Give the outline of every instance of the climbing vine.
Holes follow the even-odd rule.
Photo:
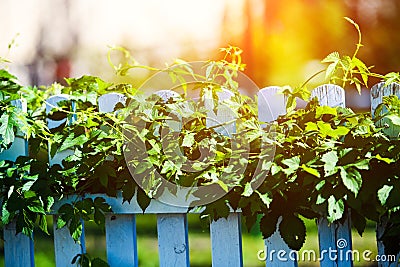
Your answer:
[[[385,97],[375,114],[357,113],[348,108],[320,106],[317,99],[310,99],[310,93],[305,84],[297,88],[283,87],[282,92],[287,97],[287,114],[279,116],[274,122],[259,121],[257,101],[240,93],[237,76],[245,67],[241,59],[241,49],[234,47],[221,49],[225,56],[222,60],[205,62],[200,74],[195,72],[189,63],[181,61],[163,70],[141,65],[124,49],[115,46],[110,52],[123,52],[124,61],[116,64],[109,60],[118,75],[128,75],[130,70],[140,68],[167,73],[173,82],[179,82],[182,90],[180,94],[165,97],[158,95],[145,96],[141,90],[129,84],[111,84],[98,77],[87,76],[66,79],[66,87],[56,84],[44,89],[23,86],[5,69],[0,70],[0,147],[3,152],[11,147],[18,136],[28,140],[29,152],[13,161],[8,159],[0,161],[0,192],[2,211],[2,226],[15,221],[17,230],[31,237],[36,224],[47,234],[46,214],[53,212],[59,213],[57,227],[67,226],[73,238],[78,241],[82,232],[82,220],[104,225],[105,215],[111,208],[104,198],[94,194],[116,197],[122,195],[121,201],[131,201],[134,197],[144,212],[153,198],[157,198],[167,190],[176,194],[174,187],[162,186],[165,180],[176,186],[192,188],[191,195],[202,196],[211,191],[223,192],[222,196],[214,201],[203,203],[194,201],[188,209],[203,207],[200,218],[212,220],[228,216],[230,210],[241,210],[245,225],[250,230],[257,222],[265,239],[273,234],[280,217],[279,232],[290,248],[298,250],[302,247],[307,233],[302,218],[317,219],[325,216],[330,223],[344,221],[351,214],[351,224],[362,235],[368,219],[380,223],[383,216],[388,220],[390,226],[381,239],[394,252],[400,251],[398,236],[400,231],[399,164],[400,147],[398,138],[386,135],[385,129],[400,127],[400,101],[396,96]],[[369,76],[380,78],[388,85],[399,81],[399,73],[375,74],[356,55],[362,46],[360,31],[357,24],[348,19],[360,33],[354,56],[341,56],[336,52],[330,54],[322,61],[328,64],[324,71],[328,82],[337,83],[345,87],[354,85],[358,89],[367,85]],[[109,113],[102,112],[97,103],[99,97],[110,92],[117,92],[125,95],[125,105],[120,103]],[[221,106],[230,110],[230,120],[212,125],[208,122],[210,110],[216,112]],[[70,95],[70,101],[61,101],[46,113],[46,99],[57,92]],[[68,150],[68,155],[59,164],[49,164],[55,155]],[[91,262],[89,255],[84,254],[75,256],[73,262]],[[296,97],[309,101],[305,108],[296,109]],[[58,121],[59,127],[48,129],[47,120]],[[15,101],[23,99],[28,108],[26,113]],[[201,91],[196,102],[189,94],[195,89]],[[234,124],[235,133],[226,133],[223,128]],[[66,199],[70,200],[54,211],[54,205]],[[230,99],[220,99],[222,93],[228,91]]]

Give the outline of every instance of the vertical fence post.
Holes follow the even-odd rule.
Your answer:
[[[238,266],[243,266],[242,249],[241,224],[241,218],[240,213],[231,212],[226,219],[222,218],[212,222],[210,226],[210,234],[212,246],[212,266],[229,266],[233,267]],[[206,125],[210,127],[222,124],[233,120],[235,116],[228,106],[222,104],[223,101],[229,99],[233,96],[233,93],[227,90],[223,89],[223,91],[217,93],[218,95],[220,105],[219,105],[216,113],[213,112],[214,108],[214,103],[212,99],[205,99],[205,106],[208,110]],[[234,122],[220,127],[215,128],[215,130],[225,135],[230,135],[236,131],[236,126]]]
[[[157,227],[158,243],[159,253],[160,267],[179,266],[186,267],[190,266],[189,259],[188,225],[187,220],[186,214],[157,214]]]
[[[134,214],[114,214],[110,213],[106,215],[106,222],[105,220],[106,228],[106,242],[107,260],[110,267],[138,266],[137,240],[136,231],[136,218]],[[98,104],[99,112],[105,112],[109,113],[114,112],[115,106],[119,103],[126,105],[126,98],[124,95],[117,93],[110,93],[100,96],[98,99]]]
[[[351,255],[352,245],[351,231],[350,214],[347,212],[347,217],[343,224],[339,222],[336,222],[329,224],[326,218],[320,218],[318,222],[318,230],[320,254],[320,265],[324,267],[347,267],[353,266],[352,258],[347,255]],[[311,93],[311,98],[317,97],[320,105],[334,107],[345,107],[345,94],[344,89],[338,86],[330,84],[324,85],[315,88]],[[336,257],[333,259],[329,258],[328,251],[336,250]]]
[[[375,111],[379,104],[381,104],[384,96],[394,95],[400,98],[400,84],[394,83],[385,87],[385,82],[381,82],[372,87],[370,92],[371,96],[371,115],[373,116],[375,115]],[[385,247],[382,241],[380,240],[385,231],[387,222],[387,218],[382,218],[380,223],[377,224],[376,231],[377,244],[378,250],[378,254],[382,259],[386,257],[385,251]],[[400,252],[396,257],[396,262],[383,261],[379,261],[378,264],[379,267],[391,267],[398,266],[398,262],[400,259]],[[387,135],[392,138],[399,138],[399,127],[391,127],[384,130]]]
[[[4,234],[4,253],[5,267],[15,267],[34,266],[34,247],[33,240],[29,237],[21,233],[16,235],[16,222],[11,222],[3,228]],[[22,137],[20,132],[17,132],[15,139],[10,148],[0,153],[0,160],[7,160],[14,161],[20,156],[28,156],[28,144],[27,140]],[[26,103],[22,100],[14,100],[11,104],[17,108],[21,109],[24,113],[27,111]]]
[[[68,228],[66,226],[62,228],[58,229],[57,226],[57,215],[53,215],[54,227],[53,225],[54,233],[54,243],[56,266],[75,266],[70,263],[75,255],[85,252],[85,243],[84,234],[83,232],[80,240],[81,244],[74,242],[73,238],[72,238]],[[49,97],[46,101],[46,114],[48,114],[56,107],[58,107],[58,102],[69,100],[69,95],[54,95],[56,96]],[[56,154],[53,158],[49,154],[49,161],[50,165],[58,164],[62,165],[62,160],[66,157],[72,154],[72,150],[66,150]],[[48,128],[51,129],[58,127],[64,123],[65,123],[67,119],[65,119],[58,121],[47,119]]]
[[[175,214],[157,214],[157,227],[158,243],[160,267],[179,266],[186,267],[190,267],[189,252],[188,229],[187,215],[182,213]],[[170,90],[160,90],[155,93],[165,102],[170,98],[180,97],[178,93]],[[181,123],[174,121],[169,121],[169,126],[175,131],[180,131],[182,126]],[[163,194],[167,193],[170,197],[174,197],[166,190]],[[179,199],[179,192],[177,195]],[[162,201],[161,197],[160,201]]]
[[[258,116],[260,121],[265,122],[270,122],[276,120],[278,116],[286,114],[286,100],[284,95],[279,93],[281,88],[276,86],[272,86],[261,89],[258,93]],[[271,251],[276,251],[275,256],[279,252],[283,251],[287,255],[293,255],[292,250],[290,249],[282,238],[279,232],[279,226],[281,219],[279,219],[277,224],[277,228],[275,232],[269,237],[264,240],[266,261],[266,266],[271,267],[276,267],[280,266],[293,267],[297,266],[297,259],[293,259],[293,257],[288,258],[288,256],[286,261],[280,261],[275,257],[271,258],[270,255],[274,255],[269,253]]]

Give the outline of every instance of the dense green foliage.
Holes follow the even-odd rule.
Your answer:
[[[7,160],[0,162],[0,196],[2,200],[2,225],[16,221],[17,231],[31,236],[35,223],[46,233],[47,227],[45,214],[53,210],[53,204],[68,197],[74,199],[59,207],[58,227],[68,226],[74,239],[78,241],[82,231],[81,220],[91,220],[102,226],[111,207],[100,197],[92,199],[91,194],[101,193],[115,198],[121,193],[124,201],[130,201],[134,196],[144,211],[152,199],[168,189],[174,193],[173,189],[160,185],[166,180],[176,185],[193,187],[193,194],[202,196],[212,188],[227,193],[216,201],[206,204],[200,218],[212,220],[228,216],[230,209],[241,210],[246,225],[250,230],[261,215],[260,228],[265,238],[274,233],[279,217],[283,217],[278,230],[290,248],[300,249],[304,243],[306,232],[302,217],[317,219],[324,216],[331,222],[342,222],[350,213],[352,225],[362,234],[368,219],[380,223],[384,217],[388,227],[382,238],[390,255],[399,251],[400,212],[399,141],[385,135],[386,127],[400,127],[400,100],[396,97],[387,97],[377,111],[374,118],[369,114],[357,114],[347,108],[319,106],[317,99],[309,100],[310,92],[303,86],[295,89],[285,88],[281,91],[288,96],[288,113],[270,123],[258,121],[257,101],[241,94],[235,79],[244,66],[240,59],[241,50],[231,47],[223,50],[227,55],[223,60],[207,62],[204,76],[195,74],[188,64],[182,62],[175,68],[165,70],[173,80],[180,82],[184,90],[181,95],[164,99],[156,95],[146,96],[128,84],[110,84],[97,77],[86,76],[67,79],[68,86],[55,85],[41,89],[20,86],[14,77],[5,70],[0,71],[0,145],[3,150],[9,148],[17,135],[22,135],[29,141],[29,155],[20,157],[14,162]],[[377,77],[356,56],[340,58],[336,53],[328,56],[327,78],[344,83],[366,84],[369,76]],[[234,119],[224,124],[235,123],[237,133],[230,135],[222,134],[219,129],[225,125],[207,126],[207,106],[217,110],[220,105],[218,94],[224,88],[234,95],[222,103],[234,113]],[[97,104],[98,97],[109,92],[121,92],[127,97],[127,106],[117,105],[113,113],[101,113]],[[71,101],[63,101],[47,115],[44,108],[47,98],[54,93],[69,93]],[[197,82],[189,84],[200,91],[200,101],[195,101],[186,95],[192,88],[184,82],[188,75]],[[68,150],[70,154],[61,164],[49,165],[49,159],[57,153]],[[126,74],[129,69],[142,66],[130,61],[114,67],[119,74]],[[24,99],[28,106],[28,113],[12,105],[11,100]],[[295,110],[295,96],[309,101],[305,108]],[[46,119],[63,122],[56,129],[47,129]],[[74,259],[86,262],[92,260],[87,255],[79,255]],[[381,77],[391,82],[397,79],[395,73]],[[213,156],[206,159],[200,157],[205,154]],[[128,168],[134,169],[133,178]],[[137,180],[146,182],[138,186]]]

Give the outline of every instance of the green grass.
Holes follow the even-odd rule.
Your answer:
[[[139,261],[139,266],[144,267],[153,267],[158,266],[158,250],[156,224],[156,215],[142,215],[137,217],[137,237]],[[189,235],[190,257],[192,267],[200,267],[211,266],[211,249],[209,231],[200,225],[197,215],[189,215]],[[264,244],[261,235],[257,229],[253,229],[250,233],[243,229],[243,250],[244,266],[251,267],[265,266],[265,263],[257,259],[257,252],[264,249]],[[52,240],[52,236],[47,236],[38,232],[35,236],[35,264],[39,267],[46,267],[54,266],[54,250]],[[91,256],[106,259],[105,242],[104,230],[90,224],[86,226],[86,241],[87,251]],[[357,233],[353,233],[353,249],[357,249],[361,252],[368,249],[372,251],[373,255],[376,255],[376,246],[374,226],[370,223],[362,239]],[[300,253],[305,249],[309,250],[313,250],[318,254],[318,237],[317,229],[313,221],[306,221],[306,225],[308,233],[304,247]],[[318,262],[304,262],[300,261],[298,266],[319,266]],[[370,263],[362,262],[354,262],[354,266],[375,266]],[[3,255],[3,242],[1,245],[0,266],[4,266]],[[49,227],[51,231],[52,224],[50,221]]]

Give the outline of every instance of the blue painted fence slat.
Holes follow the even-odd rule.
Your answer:
[[[34,261],[34,247],[33,240],[27,236],[21,233],[15,235],[16,230],[15,223],[11,223],[4,227],[4,253],[5,267],[31,267],[35,266]]]
[[[136,218],[134,214],[106,214],[106,242],[107,258],[108,264],[113,267],[138,266],[137,241],[136,232]],[[126,103],[126,98],[124,95],[117,93],[111,93],[100,96],[98,99],[98,107],[100,112],[114,112],[115,108],[118,103],[125,105]]]
[[[62,101],[68,101],[70,97],[68,96],[70,95],[68,95],[62,94],[49,97],[46,101],[46,114],[48,114],[53,110],[55,110],[60,107],[58,107],[58,103]],[[55,154],[52,158],[49,151],[49,161],[50,165],[53,165],[58,164],[62,165],[62,160],[68,156],[69,156],[74,153],[73,152],[72,150],[65,150]],[[47,119],[47,124],[49,129],[52,129],[58,127],[64,123],[65,123],[67,119],[63,119],[58,121]]]
[[[29,266],[34,267],[34,249],[33,240],[29,237],[21,233],[16,236],[16,226],[14,221],[3,228],[4,234],[4,247],[5,265],[6,267]],[[18,132],[13,143],[10,148],[0,153],[0,160],[11,160],[13,161],[20,156],[24,156],[28,155],[28,146],[27,141],[23,138],[22,133]],[[12,100],[12,105],[26,112],[26,106],[24,102],[20,100]]]
[[[291,250],[280,235],[278,228],[282,218],[279,218],[276,231],[268,238],[264,240],[265,247],[264,250],[264,254],[266,265],[268,267],[279,267],[283,266],[292,267],[297,267],[298,265],[297,260],[297,256],[296,251]]]
[[[76,266],[75,264],[71,264],[72,259],[78,254],[84,253],[84,243],[79,244],[75,242],[72,238],[68,228],[66,227],[61,228],[57,228],[57,215],[54,215],[53,218],[54,223],[53,227],[54,235],[54,244],[55,256],[56,266],[62,266],[69,267]]]
[[[241,224],[241,218],[240,213],[231,213],[226,219],[222,218],[216,221],[213,221],[210,226],[211,247],[212,251],[212,266],[216,267],[223,266],[235,267],[239,267],[243,266],[242,249]]]
[[[57,215],[53,215],[53,219],[54,223],[53,227],[54,231],[54,240],[55,254],[56,266],[75,266],[71,264],[72,259],[78,254],[85,252],[85,237],[83,232],[79,243],[74,241],[67,227],[64,227],[60,229],[57,228]],[[46,104],[46,113],[49,114],[53,110],[57,108],[60,101],[68,101],[70,96],[61,94],[53,96],[47,99]],[[56,153],[54,157],[49,156],[49,161],[50,165],[58,164],[62,164],[62,160],[69,155],[73,154],[73,150],[67,150]],[[67,119],[56,121],[49,119],[48,118],[47,122],[49,129],[55,128],[66,122]],[[82,230],[84,227],[82,224]]]
[[[383,102],[383,96],[395,95],[400,98],[400,84],[394,83],[388,86],[385,86],[384,82],[381,82],[372,87],[370,92],[371,98],[371,114],[374,118],[376,108]],[[385,247],[382,241],[380,240],[385,231],[387,222],[387,218],[382,215],[381,222],[377,224],[376,229],[376,236],[377,242],[378,254],[382,259],[386,258]],[[385,133],[389,135],[390,137],[395,138],[399,138],[400,127],[394,127],[396,126],[385,129]],[[378,264],[379,267],[392,267],[397,266],[400,258],[400,252],[396,257],[396,262],[384,261],[379,261]]]
[[[110,266],[111,267],[119,267],[138,266],[137,242],[136,233],[136,220],[135,215],[131,214],[117,215],[111,214],[106,215],[106,240],[107,260]]]
[[[157,217],[158,248],[159,250],[159,259],[160,267],[170,267],[179,266],[186,267],[190,266],[189,259],[188,227],[186,214],[158,214]]]
[[[261,89],[258,93],[258,117],[260,121],[267,122],[271,122],[277,119],[281,115],[286,114],[286,100],[284,95],[279,93],[282,87],[272,86]],[[297,260],[296,256],[293,252],[286,244],[282,238],[278,230],[280,219],[277,225],[277,228],[273,235],[268,238],[264,240],[265,248],[265,260],[266,266],[280,266],[293,267],[297,266]],[[286,260],[279,260],[277,257],[279,252],[281,257]]]
[[[353,266],[351,250],[352,249],[351,228],[349,224],[349,220],[346,220],[343,225],[338,222],[333,223],[329,224],[326,218],[320,218],[318,224],[318,235],[320,251],[320,266],[327,267]]]
[[[350,216],[347,216],[344,223],[336,222],[329,224],[326,218],[320,218],[318,226],[320,257],[320,267],[326,267],[334,266],[341,267],[351,267],[353,264],[350,256],[352,248],[351,231]],[[345,107],[345,94],[344,89],[336,85],[326,84],[328,85],[323,85],[316,88],[311,92],[311,98],[317,97],[320,104],[321,105],[333,107]],[[337,257],[328,256],[330,251],[337,251],[333,255]],[[342,215],[346,217],[346,214]]]

